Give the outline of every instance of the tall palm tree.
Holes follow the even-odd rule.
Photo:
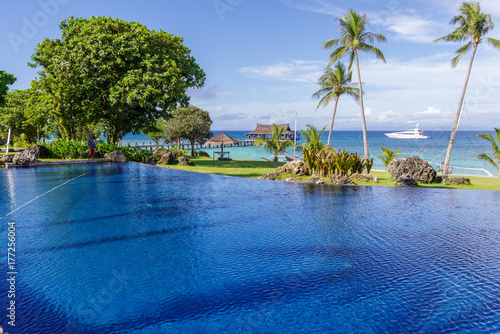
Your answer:
[[[448,174],[451,153],[459,121],[463,103],[469,79],[474,58],[478,47],[481,42],[485,41],[496,49],[500,51],[500,41],[492,38],[485,38],[488,32],[494,28],[494,24],[491,20],[491,14],[486,14],[481,12],[480,4],[477,2],[464,2],[459,9],[460,14],[455,16],[449,24],[458,24],[458,27],[451,33],[433,41],[434,44],[441,41],[450,42],[462,42],[468,40],[468,43],[459,48],[456,52],[456,57],[452,59],[451,63],[452,67],[456,67],[459,61],[468,51],[472,50],[472,52],[466,77],[455,118],[450,139],[444,164],[443,173]]]
[[[346,17],[339,18],[339,30],[341,34],[341,38],[331,39],[323,43],[324,48],[330,48],[339,45],[330,55],[329,67],[336,61],[348,53],[350,62],[349,70],[355,60],[356,62],[359,90],[359,97],[363,130],[364,150],[365,158],[369,158],[369,152],[364,108],[362,84],[359,65],[358,51],[373,53],[378,58],[386,62],[384,55],[378,48],[368,44],[375,41],[386,42],[386,38],[380,34],[376,34],[366,31],[368,23],[366,18],[366,14],[360,15],[357,11],[349,10]]]
[[[277,124],[273,124],[274,129],[272,134],[271,134],[269,140],[263,137],[259,137],[255,140],[254,145],[257,146],[261,146],[269,150],[274,156],[274,161],[278,161],[278,155],[286,150],[288,147],[293,146],[293,142],[288,139],[283,140],[281,139],[283,131],[284,131],[285,127],[278,128]]]
[[[496,128],[495,127],[496,137],[496,142],[492,135],[488,133],[480,134],[478,136],[491,142],[491,146],[493,151],[493,158],[484,153],[479,154],[477,157],[480,160],[484,160],[488,162],[494,166],[497,170],[499,173],[499,177],[500,175],[500,129]]]
[[[316,111],[321,106],[326,107],[331,101],[335,100],[335,105],[330,126],[330,129],[327,146],[331,146],[331,137],[339,99],[342,95],[346,94],[352,96],[357,102],[359,99],[359,89],[351,86],[352,72],[347,70],[342,63],[338,62],[335,67],[335,69],[328,67],[325,72],[320,78],[318,83],[322,88],[313,94],[313,98],[320,98]]]

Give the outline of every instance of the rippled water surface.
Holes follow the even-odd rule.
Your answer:
[[[298,184],[215,176],[171,170],[133,163],[117,165],[2,170],[0,175],[1,243],[7,245],[7,222],[15,222],[17,237],[16,328],[8,326],[3,313],[0,325],[9,333],[381,333],[494,333],[500,331],[500,192],[360,187],[309,186]],[[0,283],[0,310],[8,307],[7,283]],[[0,255],[2,268],[7,268],[6,245]],[[5,282],[7,270],[1,269],[0,278]]]

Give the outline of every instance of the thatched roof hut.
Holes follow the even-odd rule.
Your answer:
[[[223,150],[223,146],[226,145],[238,145],[239,143],[238,141],[234,139],[222,132],[219,133],[219,134],[210,139],[204,143],[204,146],[210,146],[208,145],[215,146],[221,146],[221,151]]]
[[[257,124],[256,129],[246,134],[247,136],[247,140],[254,140],[258,137],[262,137],[266,138],[270,136],[273,132],[274,128],[273,124],[270,125],[266,124]],[[286,124],[277,124],[279,129],[284,128],[281,139],[287,139],[294,140],[295,136],[297,136],[297,140],[299,140],[299,134],[295,132],[290,129],[290,124],[288,123]]]

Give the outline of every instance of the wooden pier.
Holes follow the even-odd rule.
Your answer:
[[[132,145],[130,142],[126,144],[120,143],[120,146],[136,148],[145,150],[152,151],[156,148],[156,143],[152,141],[147,142],[136,142]],[[181,150],[191,150],[191,143],[183,141],[185,142],[177,143],[167,143],[158,144],[158,147],[167,149],[176,148],[180,146]],[[238,140],[237,139],[238,143],[233,145],[224,145],[224,148],[253,146],[253,141],[249,141],[244,139],[242,140]],[[201,149],[220,148],[220,145],[209,145],[205,146],[199,143],[194,143],[194,149]]]

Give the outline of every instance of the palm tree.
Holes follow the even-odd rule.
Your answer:
[[[432,42],[435,43],[442,41],[449,42],[462,42],[468,40],[468,43],[459,48],[456,52],[456,57],[452,59],[451,63],[452,67],[456,67],[459,61],[468,51],[472,50],[472,52],[466,77],[455,118],[445,160],[443,170],[443,174],[448,174],[451,153],[459,121],[463,103],[469,79],[474,58],[479,44],[484,41],[495,48],[500,51],[500,41],[492,38],[485,38],[488,32],[495,27],[491,20],[491,15],[482,13],[479,2],[464,2],[459,9],[460,14],[455,16],[449,24],[459,25],[453,32],[443,37],[437,39]]]
[[[277,124],[273,124],[274,129],[269,139],[263,137],[259,137],[255,140],[254,145],[257,146],[261,146],[269,150],[274,156],[274,161],[278,161],[278,155],[286,150],[288,147],[293,146],[293,142],[289,139],[281,140],[281,137],[285,127],[278,128]]]
[[[368,43],[372,43],[375,41],[386,42],[386,38],[380,34],[376,34],[366,31],[368,23],[366,18],[366,14],[360,15],[357,11],[349,10],[346,17],[342,17],[339,19],[341,38],[328,40],[323,44],[324,48],[330,48],[335,45],[341,45],[330,54],[330,59],[328,67],[347,53],[350,60],[349,70],[352,66],[352,62],[356,61],[359,90],[359,97],[363,130],[364,150],[365,158],[369,158],[369,152],[367,136],[366,124],[364,108],[362,84],[359,65],[358,51],[369,52],[374,54],[378,58],[385,62],[385,57],[381,51]]]
[[[345,66],[339,62],[335,65],[335,69],[328,67],[325,72],[320,78],[318,83],[322,88],[313,94],[313,98],[320,98],[316,111],[321,106],[326,107],[331,101],[335,100],[335,105],[330,126],[330,129],[327,146],[331,146],[331,136],[338,104],[340,96],[346,94],[352,96],[357,102],[359,99],[359,89],[351,86],[352,72],[346,70]]]
[[[392,151],[392,150],[387,148],[381,147],[382,152],[383,150],[383,155],[376,156],[382,160],[385,166],[385,172],[387,172],[387,167],[398,154],[401,154],[401,151],[398,150],[397,152]]]
[[[487,154],[483,153],[480,154],[476,157],[480,160],[484,160],[488,162],[494,166],[497,170],[499,173],[499,177],[500,175],[500,129],[496,128],[495,127],[496,137],[496,142],[492,135],[488,133],[480,134],[477,136],[479,137],[487,140],[491,142],[491,146],[493,151],[493,158],[489,157]]]

